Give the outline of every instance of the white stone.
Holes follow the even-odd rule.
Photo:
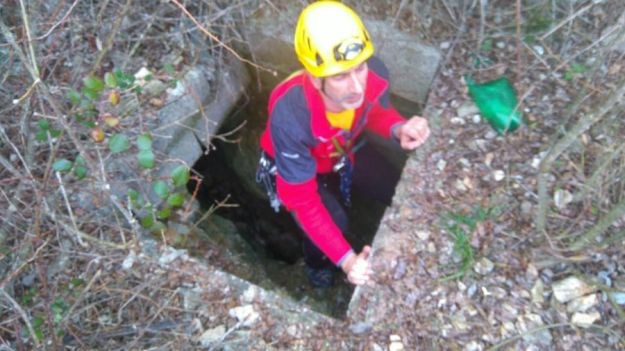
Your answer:
[[[450,42],[446,41],[444,41],[440,43],[439,47],[441,50],[445,50],[449,49],[451,45]]]
[[[479,110],[477,106],[471,101],[466,101],[459,106],[457,110],[458,117],[465,117],[479,113]]]
[[[596,294],[590,294],[585,296],[579,297],[572,300],[567,304],[567,310],[569,313],[578,312],[584,312],[596,305],[598,301]]]
[[[459,117],[452,117],[450,120],[451,124],[458,125],[465,125],[466,123],[466,122],[463,118]]]
[[[544,55],[544,49],[543,47],[538,45],[535,45],[534,44],[533,49],[537,54],[541,56]]]
[[[480,342],[473,340],[464,346],[463,351],[481,351],[485,348],[484,347]]]
[[[494,158],[494,154],[492,153],[487,153],[485,157],[484,162],[489,168]]]
[[[594,311],[590,313],[579,313],[581,312],[574,313],[571,319],[571,323],[575,325],[583,328],[587,328],[593,325],[596,320],[600,319],[600,315],[598,311]]]
[[[561,210],[565,208],[568,204],[572,202],[573,198],[573,196],[569,191],[561,189],[557,189],[554,195],[554,202],[556,207]]]
[[[535,283],[531,289],[531,299],[533,304],[540,305],[544,302],[544,295],[543,297],[544,289],[544,285],[543,283],[539,278]]]
[[[249,305],[245,305],[232,308],[229,311],[229,315],[237,319],[239,323],[241,323],[243,327],[248,327],[254,324],[260,317],[258,313],[254,310],[253,306],[248,304]]]
[[[502,170],[496,170],[493,172],[493,176],[494,180],[498,182],[504,179],[505,177],[505,172]]]
[[[256,286],[250,285],[246,291],[242,294],[241,299],[242,302],[248,304],[254,301],[255,297],[256,299],[257,290]]]
[[[484,137],[486,138],[484,139],[488,139],[490,140],[496,138],[498,134],[494,131],[492,130],[488,130],[490,131],[487,131]]]
[[[389,336],[390,343],[389,346],[389,351],[400,351],[404,350],[404,346],[399,335],[393,335],[395,334]]]
[[[218,326],[213,328],[205,331],[199,338],[199,341],[203,348],[204,347],[208,347],[213,343],[217,341],[226,333],[226,329],[224,325],[220,325]]]
[[[430,233],[426,231],[420,230],[418,231],[416,231],[416,235],[419,239],[424,241],[428,239],[430,237]]]
[[[538,169],[540,165],[541,161],[542,160],[538,157],[534,157],[532,160],[531,165],[533,168]]]
[[[565,303],[574,299],[585,295],[593,291],[594,289],[583,281],[573,276],[571,276],[561,280],[553,283],[552,286],[554,297],[561,303]]]
[[[478,261],[475,265],[474,267],[474,271],[479,274],[484,275],[491,273],[494,268],[494,265],[492,261],[485,257],[484,257]]]
[[[172,262],[177,259],[177,258],[186,256],[186,250],[183,249],[179,250],[169,247],[167,247],[164,253],[160,256],[158,261],[160,265],[166,265]]]
[[[481,115],[479,114],[474,114],[472,118],[473,123],[477,124],[481,123]]]
[[[122,269],[127,270],[131,268],[136,260],[137,257],[135,252],[133,251],[135,250],[131,250],[127,256],[122,263]]]
[[[439,171],[443,171],[445,168],[447,163],[446,162],[444,159],[440,159],[437,163],[437,168]]]

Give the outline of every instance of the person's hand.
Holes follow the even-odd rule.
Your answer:
[[[369,255],[371,250],[370,246],[365,246],[361,252],[358,255],[354,254],[347,258],[341,267],[346,274],[349,282],[356,285],[362,285],[366,283],[370,280],[370,277],[373,273],[371,266],[368,260]]]
[[[430,135],[430,131],[427,120],[418,116],[414,116],[408,120],[396,130],[396,136],[402,148],[406,150],[413,150],[424,143]]]

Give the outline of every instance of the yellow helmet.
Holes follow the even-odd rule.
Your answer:
[[[294,45],[298,59],[311,74],[317,77],[326,77],[343,72],[362,63],[373,55],[374,49],[369,34],[357,14],[347,6],[337,1],[318,1],[306,7],[300,15],[295,31]]]

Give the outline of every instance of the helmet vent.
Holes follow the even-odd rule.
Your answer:
[[[323,64],[323,60],[319,54],[317,53],[316,52],[315,57],[317,66],[321,66]]]

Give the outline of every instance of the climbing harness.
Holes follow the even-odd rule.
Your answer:
[[[256,182],[264,185],[267,195],[269,199],[270,205],[277,214],[280,209],[280,202],[277,195],[276,188],[276,180],[277,168],[273,159],[268,156],[265,152],[262,152],[257,169],[256,174]]]
[[[343,202],[346,207],[351,207],[351,193],[353,170],[353,163],[349,155],[350,150],[354,153],[364,145],[364,140],[362,140],[352,147],[352,142],[348,139],[343,148],[336,138],[332,138],[331,140],[337,152],[335,155],[340,157],[333,167],[333,171],[340,176],[339,189]]]

